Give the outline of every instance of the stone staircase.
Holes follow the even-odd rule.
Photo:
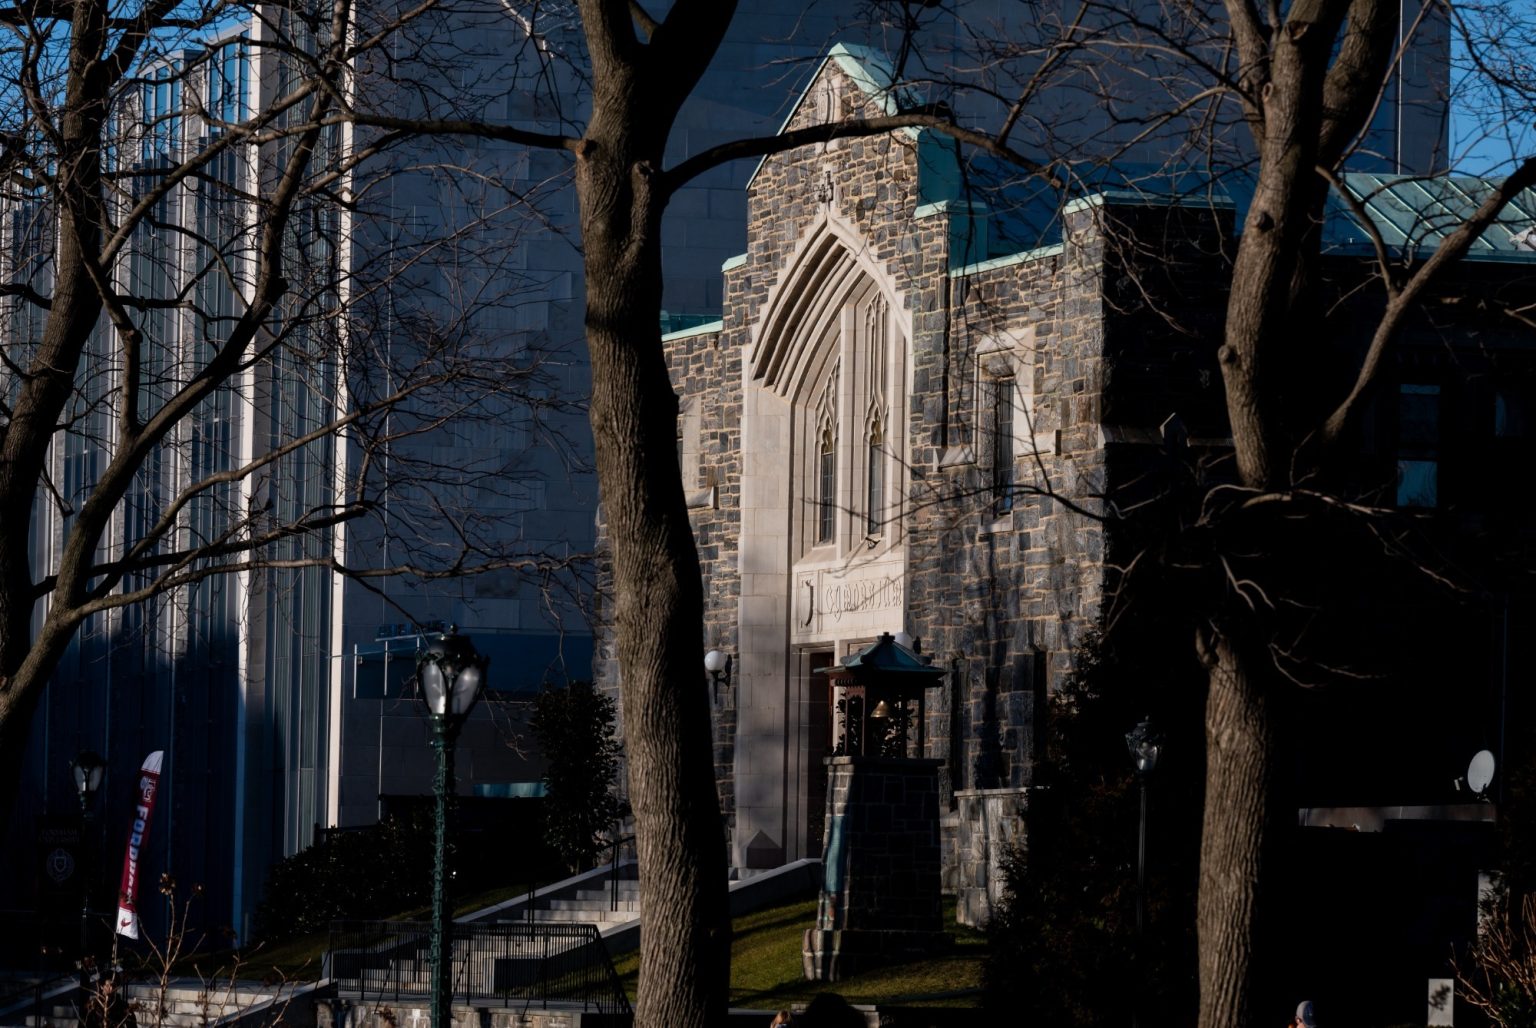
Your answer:
[[[579,888],[567,894],[544,901],[536,899],[532,905],[532,918],[539,921],[585,923],[596,924],[601,931],[613,926],[626,923],[639,917],[639,883],[633,879],[617,882],[616,890],[608,885],[598,888]]]
[[[586,923],[596,925],[609,953],[615,956],[638,948],[640,934],[638,864],[630,860],[618,864],[616,884],[612,867],[605,866],[552,885],[532,895],[527,894],[459,918],[459,922],[512,922],[530,919],[548,922]],[[729,887],[730,913],[735,917],[790,898],[814,896],[822,878],[820,860],[806,859],[732,882]]]
[[[603,867],[549,886],[544,889],[463,917],[458,920],[479,923],[512,923],[530,920],[542,922],[593,924],[602,932],[636,921],[639,917],[638,865],[633,860],[620,863],[616,871],[610,867]]]
[[[130,983],[124,986],[124,994],[140,1028],[192,1028],[241,1022],[255,1026],[276,1019],[294,989],[265,986],[260,983],[220,981],[205,983],[197,979],[175,979],[163,991],[157,983]],[[74,1028],[80,1023],[76,1008],[77,990],[70,988],[46,998],[40,1008],[35,1007],[0,1018],[0,1028]]]

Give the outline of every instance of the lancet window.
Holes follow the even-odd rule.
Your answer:
[[[866,479],[866,535],[872,539],[880,537],[885,518],[885,460],[883,426],[880,418],[876,417],[871,423],[868,436]]]
[[[824,544],[835,541],[838,492],[837,467],[838,463],[837,442],[838,387],[839,383],[838,365],[834,364],[833,370],[822,396],[817,421],[818,429],[816,504],[816,543]]]

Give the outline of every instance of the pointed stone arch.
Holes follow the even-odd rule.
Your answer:
[[[897,623],[903,617],[907,556],[902,511],[906,493],[912,324],[901,267],[878,260],[870,243],[828,206],[818,210],[789,255],[778,265],[743,352],[741,495],[743,523],[752,526],[740,545],[742,695],[761,699],[742,706],[737,735],[737,831],[750,839],[760,832],[775,840],[786,859],[819,854],[825,797],[824,738],[831,711],[824,678],[812,678],[809,670]]]
[[[883,305],[895,314],[903,338],[911,337],[911,320],[891,275],[871,256],[868,244],[855,227],[827,207],[820,210],[785,263],[775,285],[771,288],[753,334],[749,356],[750,376],[781,397],[792,398],[824,357],[822,341],[836,331],[838,318],[851,299],[864,291],[878,293]],[[904,383],[889,383],[892,390],[903,388]]]

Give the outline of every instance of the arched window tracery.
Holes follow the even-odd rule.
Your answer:
[[[866,473],[866,535],[873,540],[881,535],[886,515],[885,508],[885,460],[883,420],[878,414],[871,420],[867,438]]]
[[[815,541],[818,545],[835,542],[838,489],[837,484],[838,398],[840,362],[835,362],[822,393],[817,414],[818,431],[815,498],[816,504],[816,520]]]
[[[868,248],[848,226],[831,219],[811,230],[771,291],[749,351],[751,380],[789,404],[788,494],[792,498],[791,543],[795,561],[816,565],[862,557],[881,560],[902,544],[902,498],[904,477],[909,317],[893,297],[887,270],[871,262]]]

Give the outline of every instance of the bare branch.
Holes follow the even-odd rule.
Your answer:
[[[635,23],[641,31],[645,39],[649,41],[661,24],[643,8],[639,0],[629,0],[630,11]]]
[[[358,125],[426,135],[457,135],[491,139],[544,149],[574,151],[579,142],[577,138],[553,134],[531,132],[509,126],[468,120],[450,119],[416,119],[398,118],[368,113],[350,113],[344,118],[332,119],[329,123],[348,121]]]
[[[692,179],[716,166],[736,160],[785,152],[807,145],[839,139],[880,135],[902,128],[927,128],[952,137],[977,149],[1003,158],[1031,173],[1039,175],[1060,189],[1062,182],[1049,167],[986,134],[956,124],[944,107],[925,106],[897,114],[845,120],[790,130],[777,135],[740,139],[715,146],[684,160],[660,176],[665,190],[674,191]]]
[[[1391,298],[1377,324],[1359,371],[1349,392],[1320,427],[1315,441],[1327,448],[1334,446],[1342,435],[1355,409],[1381,373],[1385,357],[1408,312],[1446,267],[1460,260],[1515,196],[1536,184],[1536,156],[1526,158],[1518,168],[1495,187],[1472,215],[1444,237],[1430,258],[1411,275],[1398,294]]]
[[[1356,0],[1349,6],[1342,43],[1325,79],[1321,129],[1319,134],[1318,163],[1331,168],[1340,160],[1346,148],[1359,136],[1385,87],[1387,69],[1392,65],[1400,5],[1383,0]],[[1424,3],[1418,15],[1420,20],[1431,5]]]

